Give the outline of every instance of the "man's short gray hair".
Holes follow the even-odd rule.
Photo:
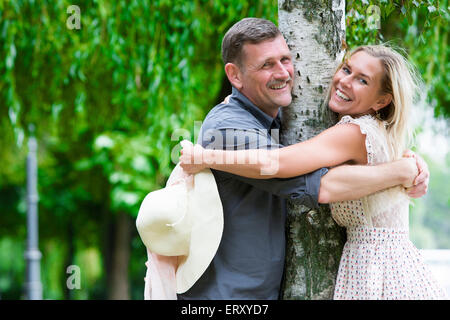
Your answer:
[[[242,48],[245,43],[257,44],[266,40],[273,39],[281,35],[281,33],[274,23],[268,20],[259,18],[244,18],[232,26],[225,35],[222,42],[222,57],[224,64],[229,63],[234,63],[241,67],[242,67]]]

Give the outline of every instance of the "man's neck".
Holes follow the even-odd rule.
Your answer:
[[[274,119],[275,118],[276,118],[279,112],[279,106],[275,106],[268,108],[264,108],[258,105],[249,97],[244,93],[236,88],[233,87],[233,89],[239,92],[244,96],[256,107],[269,116]]]

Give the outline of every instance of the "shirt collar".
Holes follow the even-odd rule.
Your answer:
[[[277,117],[273,118],[265,113],[251,102],[250,100],[237,89],[232,85],[232,94],[230,99],[235,99],[238,103],[241,106],[252,114],[267,130],[274,129],[280,129],[281,123],[280,116],[280,112],[278,112]]]

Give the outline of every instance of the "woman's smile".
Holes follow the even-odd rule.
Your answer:
[[[331,110],[337,113],[341,116],[346,115],[361,115],[374,113],[385,105],[380,104],[382,96],[380,93],[381,89],[381,82],[383,75],[383,67],[379,59],[371,56],[365,52],[357,52],[348,59],[336,73],[333,78],[329,106]]]

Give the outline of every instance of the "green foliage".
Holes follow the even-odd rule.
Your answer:
[[[24,283],[25,273],[25,262],[22,254],[16,254],[19,253],[24,252],[25,247],[24,242],[17,241],[16,239],[5,237],[0,238],[0,299],[18,299],[23,295],[21,283],[22,285]]]
[[[413,11],[408,19],[404,18],[400,23],[400,28],[405,31],[404,44],[409,50],[409,56],[411,60],[418,68],[423,77],[428,90],[428,96],[429,104],[434,108],[436,117],[442,116],[446,117],[450,117],[450,92],[449,88],[450,80],[450,62],[449,51],[447,47],[450,28],[450,15],[448,5],[448,0],[444,0],[434,6],[432,1],[428,1],[427,5]]]
[[[61,299],[67,294],[65,283],[67,265],[76,263],[82,267],[82,290],[71,294],[72,299],[106,298],[105,279],[106,262],[104,245],[109,241],[107,230],[119,212],[126,212],[134,219],[143,198],[148,192],[162,187],[175,164],[178,140],[185,138],[192,140],[195,132],[194,121],[201,120],[218,99],[224,75],[220,52],[221,38],[231,25],[245,16],[264,17],[277,22],[277,0],[271,0],[195,0],[191,1],[159,0],[77,1],[81,14],[81,29],[68,29],[66,22],[74,14],[66,11],[72,3],[68,0],[40,1],[31,0],[12,1],[0,0],[0,142],[0,286],[1,298],[21,299],[23,293],[26,202],[25,192],[27,141],[33,124],[38,142],[40,248],[43,254],[42,277],[44,284],[44,298]],[[351,46],[398,37],[402,39],[412,58],[419,66],[430,89],[436,114],[448,115],[448,13],[446,1],[421,1],[416,7],[416,1],[378,1],[382,15],[381,30],[368,30],[365,23],[369,1],[355,1],[347,3],[347,12],[354,8],[347,21],[347,41]],[[131,244],[130,282],[133,299],[142,299],[145,250],[135,231]]]
[[[450,234],[450,220],[448,216],[450,205],[450,187],[448,180],[450,173],[450,154],[447,154],[445,161],[441,163],[432,160],[432,158],[424,156],[429,167],[431,176],[428,194],[422,199],[416,199],[410,215],[411,229],[411,240],[420,248],[450,248],[450,238],[446,235]]]

